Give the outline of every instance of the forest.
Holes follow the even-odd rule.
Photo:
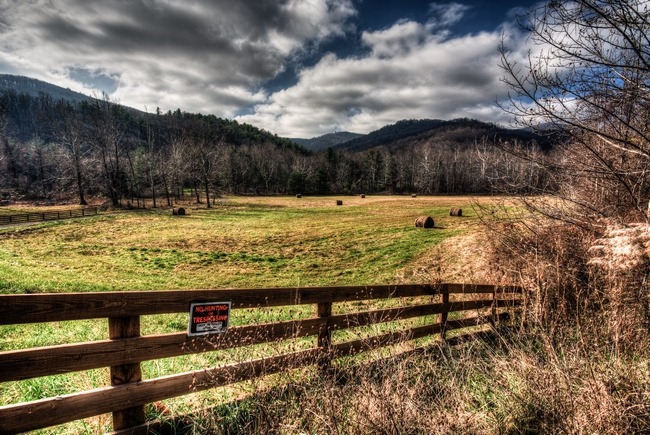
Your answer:
[[[363,193],[484,194],[500,192],[511,186],[525,186],[526,193],[549,188],[548,171],[534,159],[520,160],[512,151],[520,148],[543,157],[546,153],[535,140],[525,140],[527,136],[497,135],[493,125],[467,119],[449,121],[402,121],[366,136],[318,151],[310,151],[295,142],[249,125],[213,116],[175,111],[148,113],[135,110],[113,102],[106,96],[79,101],[53,97],[43,92],[36,96],[5,89],[0,95],[0,187],[6,195],[18,198],[87,203],[89,197],[109,199],[114,207],[142,198],[153,199],[154,206],[171,205],[189,192],[210,207],[211,199],[223,194],[269,195],[278,194],[356,194]]]

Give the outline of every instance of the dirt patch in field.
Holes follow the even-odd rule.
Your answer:
[[[489,267],[489,262],[486,258],[484,249],[486,236],[482,232],[474,231],[446,239],[421,256],[410,266],[397,272],[398,281],[408,283],[454,282],[477,283],[491,282],[492,278]]]

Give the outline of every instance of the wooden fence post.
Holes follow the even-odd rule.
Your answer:
[[[492,295],[492,299],[491,314],[490,323],[494,329],[495,326],[496,328],[497,318],[497,288],[495,285],[494,288]]]
[[[317,336],[317,345],[321,350],[321,354],[318,365],[322,373],[328,372],[331,368],[331,361],[332,357],[331,352],[331,329],[328,321],[326,321],[325,327],[320,329]],[[317,303],[317,314],[319,318],[328,319],[332,314],[332,302]]]
[[[440,337],[443,342],[446,340],[446,325],[448,318],[448,310],[445,308],[444,312],[440,313],[438,316],[438,322],[440,325]],[[448,288],[444,287],[441,291],[442,299],[442,304],[449,304],[449,293]]]
[[[140,336],[140,316],[134,316],[132,317],[113,317],[109,318],[109,339],[131,338]],[[136,426],[144,424],[145,420],[144,405],[140,405],[113,412],[113,430],[127,429]],[[140,362],[115,366],[111,366],[110,371],[111,384],[112,386],[141,381],[142,379]]]

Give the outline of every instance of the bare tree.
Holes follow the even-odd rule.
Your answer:
[[[611,217],[623,220],[645,218],[650,191],[650,0],[592,0],[558,1],[552,0],[520,17],[520,23],[529,34],[533,47],[525,58],[508,49],[505,37],[501,47],[501,65],[505,73],[503,80],[511,89],[509,104],[503,106],[523,125],[551,125],[563,131],[567,138],[552,165],[559,182],[561,197],[571,203],[571,209],[579,211],[577,220],[587,221],[597,217]]]
[[[3,142],[3,144],[6,139],[6,134],[7,120],[6,115],[3,110],[1,111],[0,112],[0,138]],[[4,153],[0,153],[0,164],[5,158],[5,157]],[[0,110],[5,108],[1,107],[0,105]]]
[[[88,140],[93,142],[100,157],[108,192],[114,207],[118,206],[126,188],[126,174],[121,165],[123,140],[126,128],[124,121],[124,108],[110,101],[107,95],[103,93],[103,98],[94,100],[92,107],[92,121],[93,127],[92,136]]]
[[[268,194],[272,192],[272,183],[280,169],[280,154],[278,150],[274,150],[272,145],[266,144],[257,144],[249,147],[249,153],[255,170],[264,186],[264,193]]]
[[[84,141],[85,131],[84,125],[80,115],[70,103],[60,100],[55,103],[52,112],[52,119],[54,134],[65,150],[68,157],[69,157],[74,174],[75,183],[80,205],[87,205],[84,193],[84,170],[83,161],[88,151],[87,147]]]
[[[156,163],[157,155],[155,151],[155,131],[151,124],[149,117],[147,117],[146,131],[147,135],[147,147],[149,159],[148,164],[148,181],[149,181],[152,199],[152,207],[157,208],[156,181],[156,171],[157,165]],[[157,109],[157,118],[159,115],[159,109]]]
[[[215,172],[216,162],[218,155],[217,151],[218,147],[222,145],[220,133],[216,124],[212,119],[206,120],[196,120],[193,124],[188,134],[190,159],[192,165],[191,169],[195,179],[195,191],[198,203],[200,201],[198,184],[202,184],[206,199],[206,208],[212,208],[210,197],[212,192],[211,188],[214,184],[217,177]]]

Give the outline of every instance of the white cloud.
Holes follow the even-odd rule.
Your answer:
[[[431,26],[444,28],[455,24],[461,20],[467,11],[471,9],[471,7],[467,5],[455,3],[448,3],[444,4],[440,3],[432,3],[430,6],[431,17],[428,22]]]
[[[362,41],[372,50],[372,54],[379,57],[385,56],[390,57],[401,54],[404,54],[410,50],[418,48],[424,42],[432,38],[431,30],[433,26],[429,24],[424,25],[411,21],[401,20],[394,25],[387,29],[373,32],[362,32]]]
[[[389,28],[373,32],[364,32],[362,39],[369,49],[368,55],[356,58],[338,58],[333,54],[326,55],[314,67],[302,70],[297,85],[270,95],[264,102],[257,105],[253,114],[239,117],[239,120],[257,125],[281,135],[296,137],[310,137],[341,130],[365,133],[402,119],[417,118],[433,118],[448,119],[467,117],[496,122],[508,122],[508,117],[494,105],[495,98],[502,98],[506,91],[500,77],[498,46],[501,38],[501,31],[487,32],[456,37],[447,37],[446,33],[435,33],[430,23],[423,24],[410,21],[400,21]],[[511,32],[514,44],[519,36],[516,32]]]

